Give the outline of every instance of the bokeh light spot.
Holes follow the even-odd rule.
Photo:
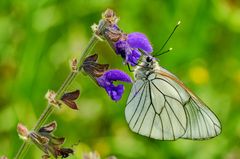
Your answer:
[[[196,84],[204,84],[208,82],[209,80],[209,74],[207,69],[200,66],[196,66],[191,68],[190,68],[189,72],[189,76],[191,80],[192,81]]]

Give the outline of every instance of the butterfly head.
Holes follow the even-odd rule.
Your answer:
[[[148,63],[152,62],[153,58],[151,56],[147,56],[146,59],[147,64]]]
[[[156,58],[152,56],[148,55],[149,56],[143,56],[142,62],[143,60],[143,65],[146,67],[150,67],[154,66],[154,65],[156,62]]]

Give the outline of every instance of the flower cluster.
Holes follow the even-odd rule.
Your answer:
[[[121,84],[120,84],[116,86],[112,83],[115,81],[128,82],[128,83],[131,82],[131,78],[128,75],[123,72],[119,70],[111,70],[107,71],[100,77],[96,79],[100,87],[106,88],[105,89],[108,94],[112,99],[112,100],[116,101],[120,100],[124,91],[124,86]]]
[[[152,46],[147,38],[144,34],[138,32],[134,32],[129,34],[124,33],[117,25],[118,19],[115,14],[112,10],[107,10],[103,15],[103,19],[107,22],[107,26],[103,30],[102,32],[98,32],[98,26],[94,25],[93,29],[96,36],[104,37],[115,51],[117,55],[119,55],[124,59],[124,63],[132,66],[136,66],[143,53],[144,54],[149,55],[153,50]],[[120,100],[124,91],[124,87],[122,84],[116,85],[113,84],[114,81],[128,82],[128,83],[132,81],[130,77],[122,71],[118,70],[111,70],[107,71],[109,64],[101,64],[97,63],[97,56],[96,54],[86,58],[82,66],[83,69],[100,87],[104,88],[112,100],[116,101]]]
[[[124,38],[119,39],[116,43],[115,41],[115,49],[117,54],[122,56],[121,57],[126,60],[125,61],[125,62],[131,64],[131,66],[135,66],[138,62],[141,56],[141,51],[140,53],[139,49],[143,50],[144,53],[148,54],[152,52],[153,50],[151,45],[147,38],[144,34],[138,32],[134,32],[129,34]]]
[[[117,55],[119,55],[124,59],[126,64],[130,64],[132,66],[136,66],[142,54],[143,53],[149,55],[153,50],[153,49],[149,41],[145,35],[141,33],[137,32],[135,32],[128,34],[124,33],[117,25],[117,20],[115,20],[106,28],[102,34],[102,36],[106,38],[106,39],[115,51]]]
[[[132,81],[130,77],[125,73],[123,71],[117,70],[107,70],[109,66],[108,64],[101,64],[97,63],[97,57],[98,59],[97,53],[86,58],[82,66],[83,70],[101,87],[105,89],[109,96],[110,96],[112,100],[116,101],[120,100],[124,91],[124,87],[122,84],[116,85],[113,84],[113,82],[117,81],[131,83]]]

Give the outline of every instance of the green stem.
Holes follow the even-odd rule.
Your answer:
[[[38,131],[40,127],[44,124],[48,117],[52,114],[56,107],[49,104],[48,104],[43,113],[42,113],[35,126],[33,129],[34,131]],[[99,40],[96,36],[95,33],[91,38],[87,46],[83,51],[79,58],[78,63],[78,67],[80,67],[82,65],[85,58],[91,50],[96,44]],[[57,92],[56,97],[56,99],[59,99],[67,89],[75,78],[77,76],[78,72],[71,72],[66,79],[60,88]],[[25,154],[29,148],[30,147],[30,143],[26,141],[24,141],[24,142],[21,146],[16,156],[15,155],[15,159],[19,159],[23,158]],[[106,24],[107,23],[103,20],[102,19],[99,23],[99,29],[98,31],[100,32],[105,28]]]

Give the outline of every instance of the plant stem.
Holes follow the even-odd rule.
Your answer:
[[[40,127],[44,124],[48,117],[52,114],[56,107],[49,104],[48,104],[44,111],[41,115],[33,129],[34,131],[38,131]],[[96,36],[95,33],[91,38],[87,46],[83,51],[79,58],[78,62],[78,66],[79,68],[82,64],[85,58],[92,49],[96,44],[99,40]],[[78,72],[71,72],[66,79],[56,94],[56,100],[60,99],[61,98],[63,94],[67,89],[75,78],[77,76]],[[29,148],[30,147],[30,143],[26,141],[24,141],[24,142],[21,146],[16,156],[15,155],[15,159],[19,159],[23,158],[25,154]],[[103,20],[102,19],[99,23],[98,31],[100,32],[105,28],[106,24],[107,23]]]

